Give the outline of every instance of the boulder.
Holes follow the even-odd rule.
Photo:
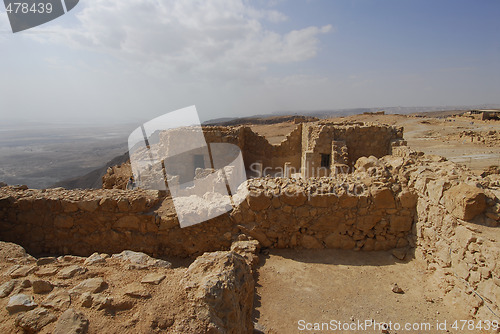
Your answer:
[[[234,334],[243,333],[251,333],[253,329],[252,316],[254,292],[254,280],[250,268],[243,257],[233,252],[222,252],[206,253],[196,259],[189,267],[181,283],[188,293],[188,297],[197,307],[198,320],[207,323],[207,332]],[[185,332],[189,332],[186,328]]]

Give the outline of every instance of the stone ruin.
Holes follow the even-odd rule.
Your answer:
[[[478,177],[465,168],[443,158],[413,151],[404,145],[402,129],[389,126],[318,122],[300,124],[279,145],[272,145],[247,127],[224,128],[212,127],[205,130],[206,141],[232,143],[241,148],[245,162],[259,162],[266,171],[286,166],[300,170],[300,177],[276,176],[271,172],[261,177],[248,180],[249,197],[230,211],[201,224],[181,229],[169,193],[164,191],[105,189],[99,190],[31,189],[8,186],[0,188],[0,240],[20,244],[31,254],[89,256],[95,252],[117,254],[127,249],[146,253],[154,257],[194,257],[210,251],[216,257],[230,257],[240,270],[251,272],[258,260],[255,254],[259,247],[311,249],[336,248],[361,251],[392,250],[399,259],[414,258],[442,278],[442,289],[462,295],[471,317],[494,320],[500,311],[500,247],[498,242],[500,221],[500,178],[498,174]],[[224,279],[232,280],[232,284],[220,283],[224,286],[222,294],[230,293],[234,307],[243,310],[230,319],[220,314],[221,303],[207,305],[210,314],[218,314],[205,320],[215,333],[251,333],[251,288],[241,280],[248,280],[251,275],[222,278],[215,275],[211,282]],[[309,174],[308,163],[325,167],[325,174]],[[246,248],[244,242],[253,242],[251,252],[236,252]],[[210,276],[208,269],[191,269]],[[346,166],[351,167],[348,173],[340,173]],[[232,291],[244,286],[240,292]],[[216,265],[214,270],[223,270]]]

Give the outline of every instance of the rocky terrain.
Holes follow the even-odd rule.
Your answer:
[[[35,258],[25,252],[23,248],[15,244],[0,242],[0,332],[5,333],[56,333],[60,334],[81,333],[243,333],[251,331],[252,325],[250,318],[254,288],[251,266],[255,266],[254,254],[258,251],[256,242],[240,241],[233,245],[233,251],[207,253],[197,258],[187,267],[173,268],[171,262],[152,258],[141,252],[126,251],[112,255],[95,253],[88,257],[67,256]]]

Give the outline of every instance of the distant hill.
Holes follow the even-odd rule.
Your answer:
[[[296,119],[304,121],[314,121],[318,119],[312,116],[292,115],[279,116],[265,115],[255,116],[250,117],[236,118],[228,120],[220,119],[224,121],[215,120],[206,122],[202,125],[211,126],[215,125],[220,126],[229,126],[248,125],[271,124],[281,123],[286,122],[293,121]]]
[[[103,166],[88,173],[82,176],[65,180],[58,182],[50,187],[51,188],[62,187],[68,189],[98,189],[102,188],[102,177],[106,172],[108,168],[113,166],[120,165],[125,162],[129,160],[129,156],[128,152],[120,156],[114,158]]]

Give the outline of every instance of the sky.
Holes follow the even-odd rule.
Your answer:
[[[4,7],[0,7],[0,115],[4,120],[27,121],[102,123],[144,122],[172,111],[196,104],[201,121],[222,117],[237,117],[285,111],[296,112],[367,107],[500,104],[500,0],[214,0],[210,1],[182,0],[80,0],[79,4],[66,15],[40,26],[13,35]]]

